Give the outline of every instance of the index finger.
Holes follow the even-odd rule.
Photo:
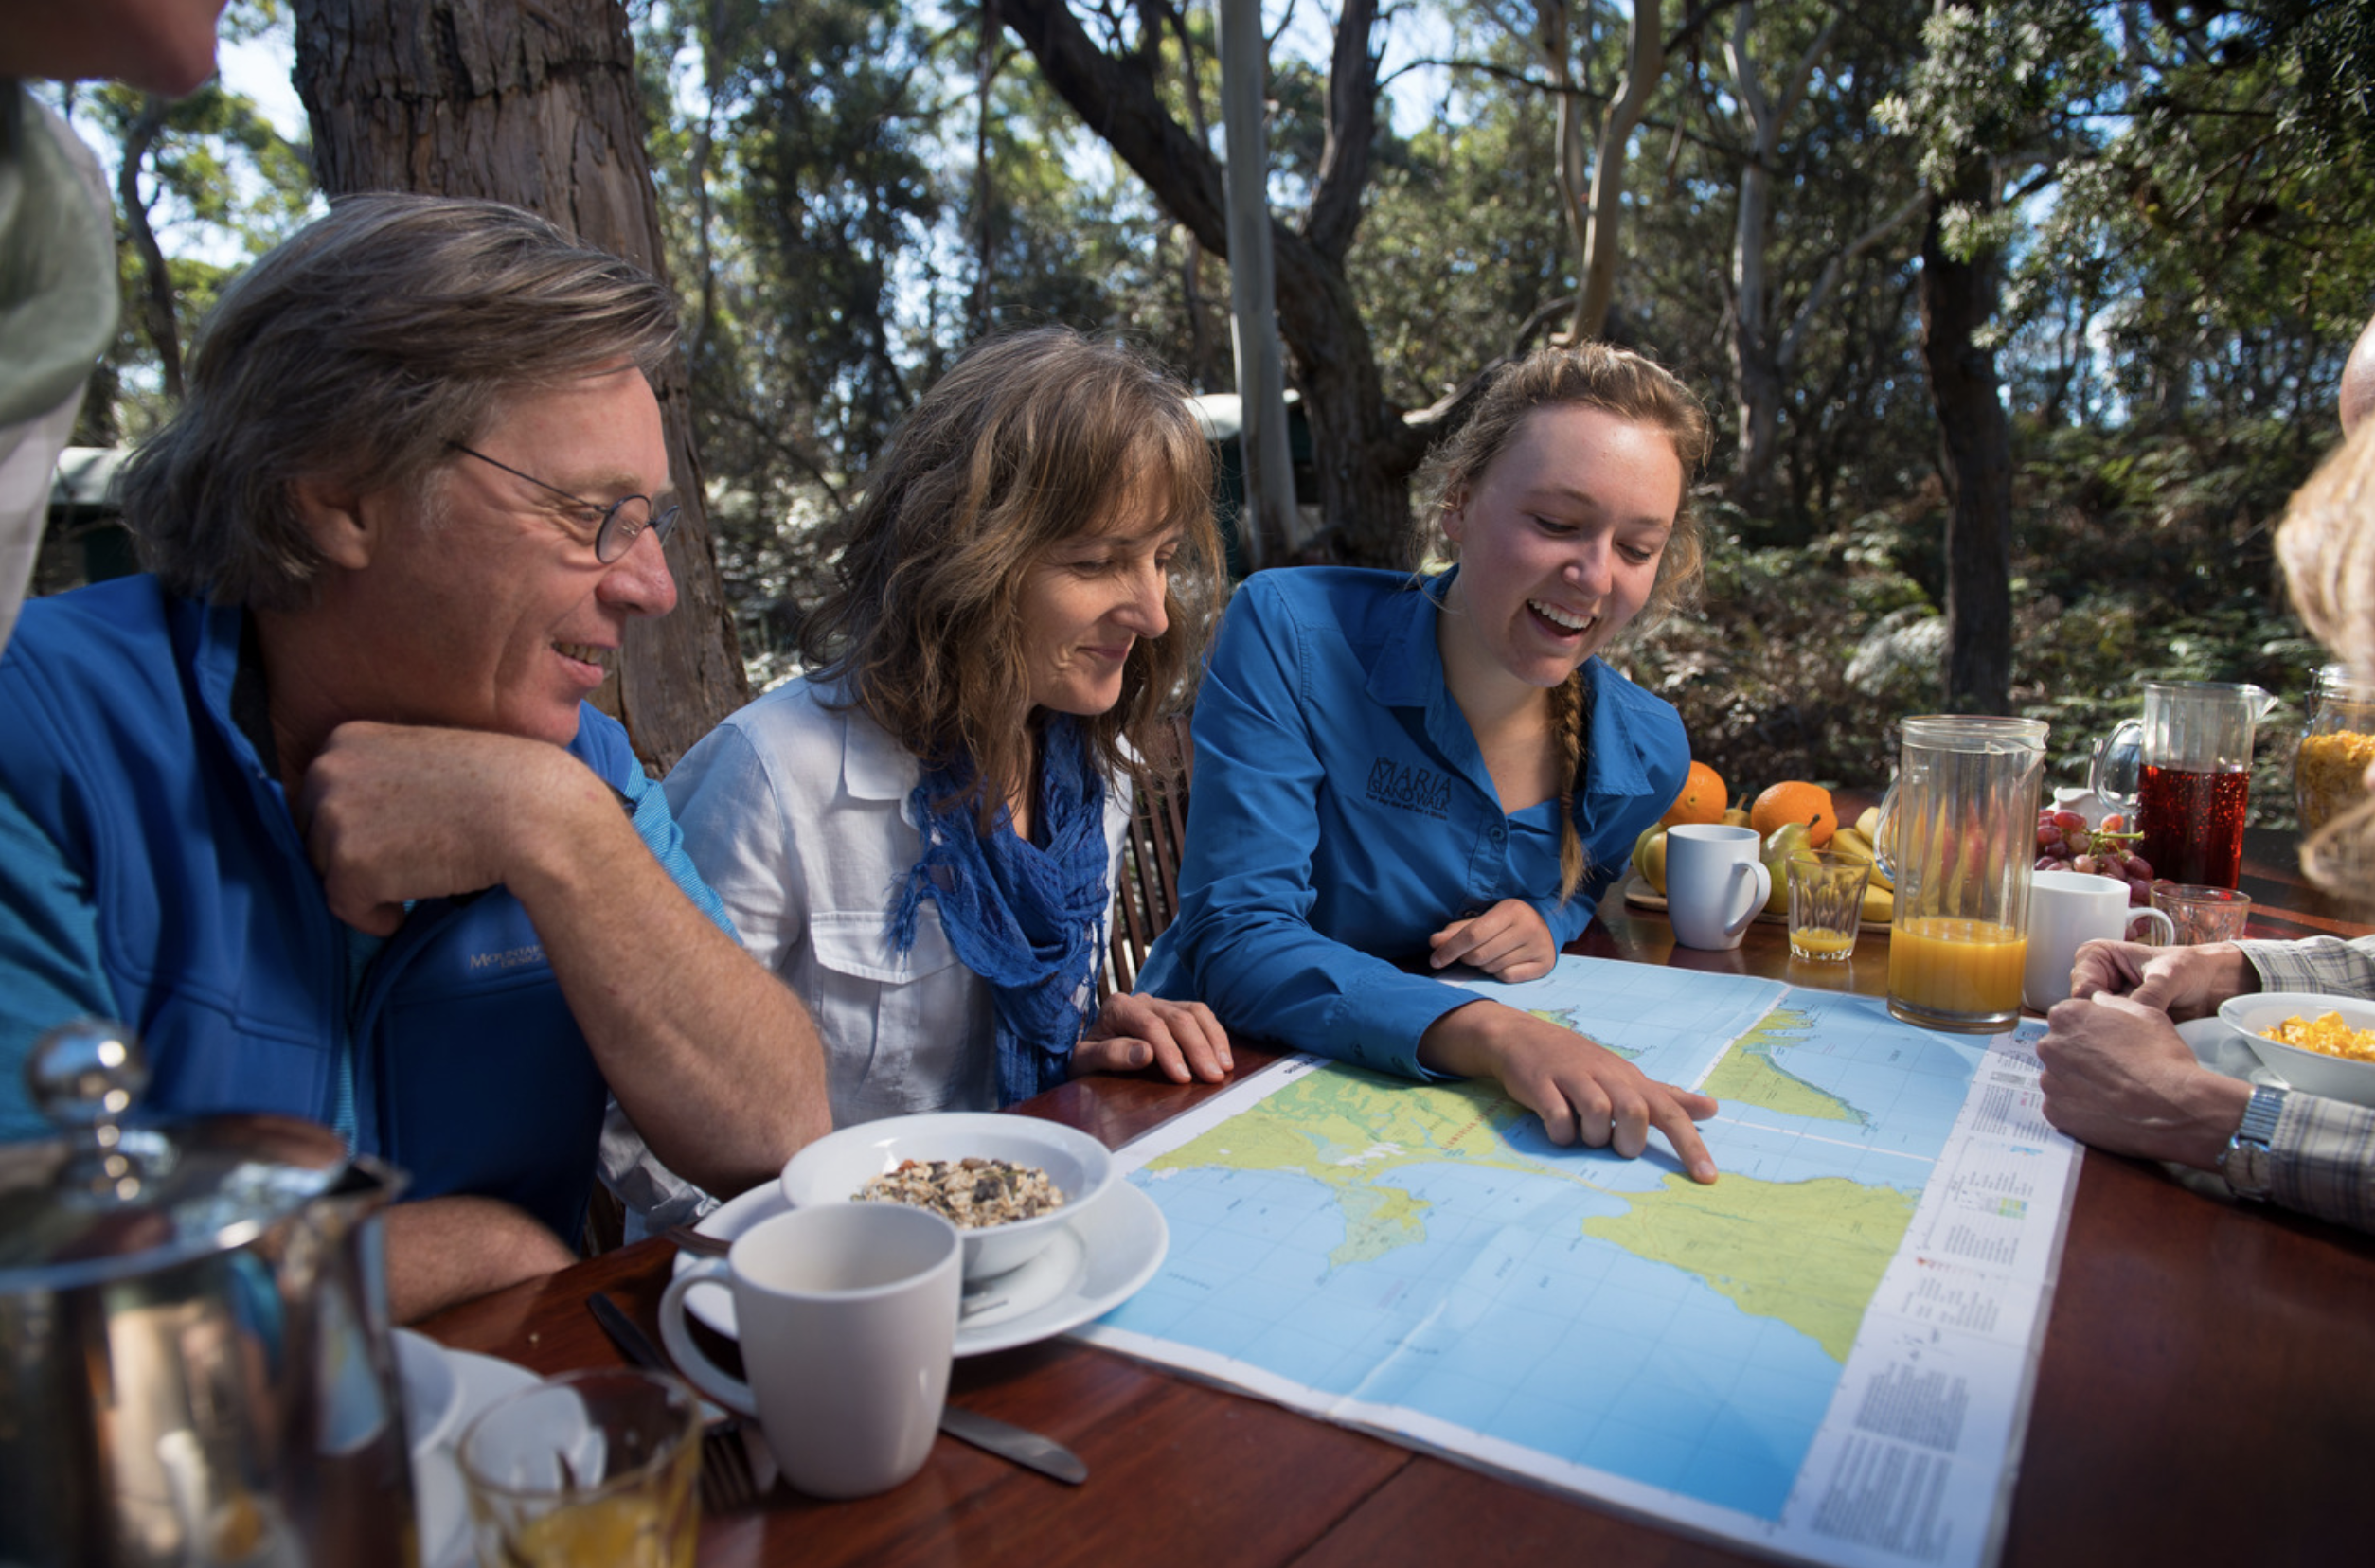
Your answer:
[[[1707,1185],[1717,1181],[1718,1169],[1683,1102],[1683,1096],[1706,1102],[1711,1114],[1714,1103],[1701,1096],[1652,1082],[1650,1102],[1652,1123],[1662,1131],[1694,1181]]]

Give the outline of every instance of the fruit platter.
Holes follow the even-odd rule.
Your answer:
[[[1788,909],[1787,862],[1791,855],[1808,849],[1827,850],[1872,867],[1861,915],[1864,930],[1886,930],[1894,915],[1894,887],[1875,850],[1872,836],[1879,815],[1877,807],[1864,811],[1851,826],[1839,825],[1830,791],[1799,779],[1776,783],[1756,795],[1729,805],[1725,783],[1710,766],[1694,760],[1673,807],[1636,838],[1622,890],[1628,905],[1657,911],[1666,910],[1665,873],[1668,830],[1684,824],[1723,824],[1749,828],[1760,836],[1759,858],[1772,875],[1773,891],[1758,920],[1786,923]]]

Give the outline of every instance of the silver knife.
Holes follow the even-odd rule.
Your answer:
[[[1077,1486],[1086,1480],[1087,1469],[1081,1460],[1067,1448],[1039,1434],[953,1405],[944,1405],[938,1428],[944,1433],[1059,1481]]]

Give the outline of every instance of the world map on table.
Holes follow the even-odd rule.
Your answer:
[[[1933,1033],[1894,1021],[1880,1000],[1741,977],[1569,958],[1542,981],[1475,989],[1598,1040],[1662,1081],[1701,1088],[1722,1106],[1700,1129],[1723,1174],[1711,1187],[1691,1182],[1659,1137],[1641,1160],[1549,1143],[1539,1121],[1488,1082],[1420,1084],[1305,1057],[1216,1096],[1193,1127],[1162,1129],[1123,1154],[1170,1223],[1170,1254],[1156,1278],[1088,1337],[1213,1371],[1288,1402],[1499,1461],[1534,1454],[1757,1521],[1777,1521],[1799,1485],[1864,1323],[1973,1094],[1989,1042]],[[2023,1187],[1970,1194],[2017,1222]]]

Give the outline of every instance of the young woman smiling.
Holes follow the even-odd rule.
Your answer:
[[[1542,1118],[1549,1138],[1640,1153],[1654,1125],[1699,1181],[1716,1173],[1693,1125],[1715,1102],[1649,1079],[1614,1052],[1545,1020],[1402,969],[1423,953],[1435,968],[1464,961],[1507,981],[1539,977],[1583,927],[1638,832],[1673,800],[1688,765],[1688,740],[1673,708],[1633,686],[1596,655],[1638,616],[1663,614],[1696,586],[1700,551],[1687,489],[1710,440],[1705,414],[1673,377],[1634,353],[1597,346],[1540,352],[1505,370],[1430,466],[1435,498],[1422,541],[1457,562],[1439,579],[1341,568],[1261,572],[1232,602],[1196,705],[1196,769],[1176,919],[1149,958],[1140,990],[1205,1000],[1228,1028],[1412,1077],[1491,1077]]]
[[[1073,1071],[1159,1066],[1176,1080],[1221,1078],[1230,1065],[1226,1038],[1204,1006],[1126,994],[1098,1008],[1094,993],[1131,794],[1126,760],[1152,744],[1203,648],[1205,617],[1172,591],[1176,580],[1205,590],[1217,564],[1208,451],[1180,387],[1132,354],[1052,328],[991,341],[968,353],[920,402],[873,468],[830,593],[803,628],[802,650],[816,668],[739,711],[683,759],[666,783],[693,861],[723,900],[747,947],[786,978],[812,1012],[824,1041],[835,1125],[923,1110],[996,1108],[1040,1092]]]

